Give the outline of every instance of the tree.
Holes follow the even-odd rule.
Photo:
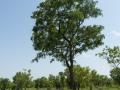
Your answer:
[[[51,87],[55,87],[55,81],[56,79],[54,75],[50,74],[48,78],[49,82]]]
[[[110,75],[115,82],[116,84],[120,85],[120,68],[116,67],[118,68],[114,68],[110,71]]]
[[[41,88],[40,87],[40,79],[38,78],[39,79],[35,79],[34,82],[34,87],[37,89]]]
[[[96,86],[98,85],[98,80],[97,79],[99,75],[98,75],[96,70],[92,70],[90,74],[90,87],[91,89],[89,90],[92,90],[94,84],[95,87]]]
[[[112,48],[111,48],[107,46],[103,49],[103,51],[97,54],[98,56],[104,58],[106,61],[107,59],[107,61],[113,68],[110,72],[110,76],[111,76],[113,80],[119,84],[120,84],[120,66],[119,68],[120,62],[120,47],[119,46],[115,46]]]
[[[31,40],[32,38],[33,45],[35,50],[38,51],[37,55],[33,61],[37,61],[37,63],[39,59],[47,56],[51,56],[52,58],[50,62],[56,60],[63,63],[66,67],[68,67],[70,74],[69,73],[70,79],[70,88],[75,90],[74,81],[75,81],[74,78],[73,68],[75,60],[74,59],[77,54],[80,54],[89,50],[90,49],[94,49],[99,46],[103,44],[102,40],[104,39],[104,35],[101,32],[103,28],[103,26],[99,25],[86,25],[84,22],[90,18],[95,18],[101,15],[102,15],[101,11],[100,9],[96,7],[97,1],[91,0],[45,0],[45,1],[40,3],[40,4],[37,8],[37,10],[33,12],[32,18],[35,19],[35,26],[33,27],[32,36]]]
[[[15,84],[15,88],[18,90],[22,90],[24,87],[25,89],[26,90],[26,88],[30,88],[32,84],[32,80],[31,82],[32,79],[30,70],[26,71],[28,70],[24,70],[23,72],[17,72],[15,76],[13,78],[13,83]]]
[[[114,67],[112,68],[116,68],[119,67],[120,63],[120,47],[116,46],[115,46],[112,48],[111,48],[107,46],[103,49],[103,51],[97,54],[98,56],[104,58],[106,60],[107,60],[108,63]]]
[[[65,82],[66,84],[65,80],[65,76],[64,72],[59,72],[60,82],[61,85],[60,85],[62,89],[65,87]]]
[[[10,88],[10,83],[9,79],[5,78],[0,78],[0,90],[6,90]]]
[[[107,76],[103,75],[99,75],[96,70],[92,70],[88,67],[82,67],[79,65],[74,65],[75,80],[77,90],[80,90],[80,88],[90,88],[90,90],[93,90],[93,86],[97,87],[110,86],[111,82],[109,78]],[[68,76],[69,74],[68,68],[66,68],[65,71],[65,75]],[[69,86],[69,79],[67,83],[68,83]]]
[[[35,84],[35,88],[39,89],[40,88],[44,88],[49,87],[49,83],[50,84],[47,78],[46,77],[42,77],[40,78],[36,78],[38,79],[34,80]]]
[[[87,67],[81,67],[80,65],[76,65],[74,66],[74,70],[75,76],[76,86],[78,90],[81,88],[86,88],[84,87],[88,86],[89,81],[90,69]]]

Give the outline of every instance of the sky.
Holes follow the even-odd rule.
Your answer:
[[[65,67],[60,63],[54,61],[51,65],[49,62],[49,56],[45,59],[41,59],[39,63],[31,63],[31,60],[35,57],[36,53],[34,49],[33,50],[32,41],[30,40],[32,33],[32,29],[34,25],[34,21],[29,17],[33,14],[31,13],[36,10],[36,8],[41,1],[42,0],[0,0],[0,77],[4,77],[12,79],[16,72],[21,71],[24,69],[31,69],[32,76],[35,78],[43,76],[49,76],[47,75],[52,74],[56,75],[59,71],[63,71]],[[104,28],[103,32],[105,35],[104,45],[94,50],[91,50],[86,53],[84,53],[81,55],[77,55],[75,59],[77,60],[76,64],[78,64],[82,66],[88,66],[92,69],[93,69],[97,70],[99,74],[108,75],[109,77],[109,71],[111,70],[111,66],[107,64],[106,60],[104,60],[100,58],[95,56],[95,54],[101,51],[105,46],[106,45],[112,47],[116,45],[120,46],[120,22],[120,10],[119,12],[120,6],[120,0],[98,0],[98,4],[97,6],[101,9],[102,9],[103,16],[99,17],[96,19],[91,19],[86,23],[91,24],[99,24],[104,26]]]

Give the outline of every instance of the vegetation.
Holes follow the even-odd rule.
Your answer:
[[[23,72],[17,72],[15,76],[13,78],[13,82],[14,86],[12,88],[16,90],[22,90],[24,88],[26,90],[26,88],[30,88],[32,85],[32,80],[31,82],[32,78],[30,72],[30,70],[26,71],[25,69]]]
[[[40,59],[44,57],[50,56],[53,58],[50,60],[51,64],[54,60],[61,62],[66,68],[63,72],[59,72],[58,75],[55,75],[51,74],[47,77],[43,76],[35,79],[34,80],[31,74],[31,70],[25,70],[17,72],[16,73],[12,80],[10,80],[7,78],[0,78],[0,90],[120,90],[120,48],[119,46],[115,46],[112,48],[108,47],[108,46],[103,49],[103,51],[97,54],[100,57],[104,58],[112,67],[111,71],[110,72],[110,77],[104,75],[100,75],[96,70],[92,70],[88,67],[82,67],[79,65],[75,65],[75,61],[74,59],[77,54],[82,54],[83,52],[87,52],[88,50],[92,50],[102,45],[103,45],[103,43],[104,35],[101,33],[103,29],[103,26],[99,25],[87,25],[86,26],[85,21],[90,19],[91,18],[97,18],[97,17],[102,15],[102,13],[100,9],[96,7],[97,1],[93,0],[43,0],[45,1],[41,2],[37,8],[37,10],[33,12],[32,18],[35,20],[35,24],[32,31],[32,35],[31,39],[33,43],[34,49],[38,52],[36,57],[32,60],[38,62],[39,60]]]
[[[30,75],[30,70],[24,70],[20,72],[17,72],[15,76],[14,76],[12,81],[8,80],[10,79],[2,78],[0,80],[0,90],[9,90],[7,89],[14,90],[29,90],[27,89],[32,90],[69,90],[69,85],[70,83],[68,78],[67,78],[69,74],[68,68],[67,68],[63,71],[65,72],[59,72],[56,76],[51,74],[47,77],[44,76],[39,78],[33,79],[32,78],[31,73]],[[75,85],[77,90],[105,90],[109,89],[109,90],[113,88],[118,88],[118,90],[119,90],[119,84],[116,84],[116,80],[118,80],[117,78],[113,79],[106,77],[108,76],[98,74],[96,70],[92,70],[88,67],[82,67],[78,65],[74,65],[74,70],[73,68],[75,75]],[[115,74],[113,70],[113,74],[110,76],[113,78],[116,74],[116,72]]]
[[[11,83],[8,78],[0,78],[0,90],[5,90],[10,88],[10,85]]]
[[[116,82],[116,84],[120,85],[120,68],[115,68],[111,70],[110,73],[111,78]]]
[[[32,38],[33,44],[35,50],[38,51],[36,58],[32,61],[37,61],[41,58],[48,56],[51,56],[52,58],[51,62],[55,60],[56,60],[63,63],[68,69],[69,73],[68,80],[69,78],[69,85],[70,89],[76,90],[74,74],[73,68],[74,70],[74,64],[75,60],[74,59],[77,54],[82,54],[80,53],[85,52],[91,49],[94,49],[99,46],[103,44],[104,35],[101,32],[103,28],[103,26],[99,25],[85,25],[85,20],[87,20],[91,18],[96,18],[102,14],[100,9],[96,7],[97,2],[93,0],[46,0],[42,2],[41,2],[37,8],[38,9],[34,12],[33,13],[32,18],[35,19],[35,25],[33,28]]]
[[[106,45],[106,49],[105,47],[102,52],[97,54],[99,57],[103,57],[106,61],[107,59],[107,61],[111,66],[112,64],[113,69],[110,71],[110,75],[112,79],[117,83],[115,84],[119,84],[120,86],[120,47],[119,46],[115,46],[112,48],[111,48],[107,46]]]
[[[106,45],[106,49],[105,47],[102,52],[97,54],[98,56],[104,58],[106,61],[107,59],[107,62],[111,65],[112,65],[113,68],[118,68],[120,64],[120,47],[119,46],[115,46],[112,48],[111,48],[107,46]]]

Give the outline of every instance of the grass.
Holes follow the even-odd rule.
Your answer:
[[[105,88],[100,87],[99,88],[95,88],[92,90],[120,90],[120,88],[115,87],[111,88],[109,88],[103,87]],[[29,90],[57,90],[55,88],[51,89],[44,88],[36,89],[30,88],[32,89],[26,89]],[[87,89],[83,88],[79,90],[91,90],[89,88],[85,88]],[[63,90],[67,90],[69,89],[65,89]]]

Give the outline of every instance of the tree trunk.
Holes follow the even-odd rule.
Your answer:
[[[70,66],[68,67],[69,69],[69,76],[70,80],[69,78],[70,82],[70,89],[72,90],[76,90],[76,86],[75,82],[74,71],[73,58],[74,57],[73,52],[72,45],[72,41],[70,39],[70,46],[69,44],[70,48],[69,46],[70,57],[69,55],[70,59],[69,58],[70,62]]]
[[[73,67],[72,65],[69,69],[69,77],[70,83],[69,81],[70,85],[70,89],[72,90],[76,90],[75,80],[74,76]]]

